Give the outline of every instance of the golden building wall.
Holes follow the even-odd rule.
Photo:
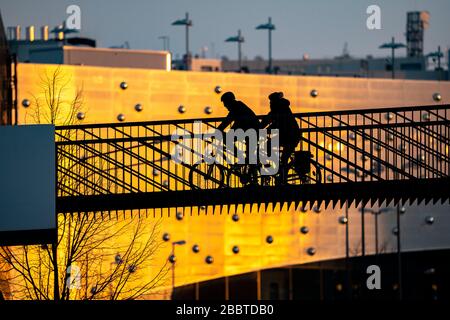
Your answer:
[[[290,101],[294,112],[321,111],[442,103],[449,103],[450,82],[315,77],[278,76],[224,73],[206,73],[175,71],[168,72],[152,70],[74,66],[61,66],[69,84],[69,89],[63,93],[64,99],[70,100],[78,87],[83,90],[85,119],[79,123],[103,123],[118,122],[117,116],[122,113],[127,121],[144,121],[168,119],[183,119],[225,116],[226,112],[220,102],[220,95],[214,91],[218,85],[223,92],[232,91],[259,114],[268,113],[268,95],[274,91],[282,91]],[[186,240],[186,245],[176,247],[176,286],[257,270],[336,258],[345,257],[345,226],[337,221],[344,211],[320,208],[321,212],[302,212],[292,208],[278,208],[259,209],[247,207],[232,208],[228,212],[216,210],[202,211],[185,209],[183,220],[176,219],[175,210],[171,210],[170,217],[164,210],[160,234],[167,232],[171,238],[158,254],[157,261],[163,262],[171,254],[171,241]],[[33,96],[42,96],[40,84],[57,67],[52,65],[18,64],[19,123],[29,123],[33,120],[21,104],[24,99],[29,99],[33,105]],[[350,207],[350,254],[354,256],[361,254],[361,242],[360,215],[357,209]],[[385,222],[384,242],[388,252],[394,250],[395,239],[390,232],[395,223],[392,219]],[[374,253],[374,236],[372,231],[368,233],[366,253]],[[440,92],[443,99],[439,102],[433,101],[433,94]],[[428,236],[430,229],[424,229],[423,233],[415,232],[414,236]],[[367,230],[374,230],[372,217],[366,223]],[[191,249],[194,244],[200,245],[200,253],[194,253]],[[236,209],[240,218],[238,222],[233,221],[232,216]],[[307,235],[299,232],[304,225],[310,229]],[[238,255],[231,251],[234,245],[240,246]],[[209,254],[215,261],[209,264],[204,261]],[[204,112],[207,105],[213,109],[211,115]],[[314,255],[307,254],[308,247],[316,250]],[[311,90],[317,90],[318,96],[314,98],[310,94]],[[270,245],[266,240],[267,236],[272,236],[274,241]],[[129,86],[124,90],[119,86],[123,81]],[[418,221],[422,218],[423,212],[417,209]],[[140,113],[135,108],[140,103],[143,109]],[[178,112],[181,105],[186,109],[184,113]],[[155,219],[151,213],[148,219]]]

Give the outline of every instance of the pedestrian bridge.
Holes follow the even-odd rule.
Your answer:
[[[413,202],[444,202],[450,198],[450,165],[449,156],[450,134],[450,105],[407,107],[324,112],[300,113],[295,115],[302,131],[303,138],[297,148],[312,153],[312,173],[307,180],[295,179],[283,185],[275,185],[273,180],[244,185],[238,174],[230,170],[226,162],[221,163],[223,170],[209,170],[207,165],[192,166],[202,155],[194,145],[206,148],[209,141],[198,135],[199,130],[203,132],[216,128],[222,119],[215,118],[184,120],[62,126],[56,128],[57,178],[57,211],[61,213],[104,212],[122,210],[212,206],[226,209],[232,206],[249,206],[294,204],[306,208],[323,205],[327,206],[366,205]],[[176,147],[181,148],[185,162],[173,161],[173,151]],[[185,133],[176,139],[172,139],[172,133]],[[186,144],[186,139],[196,140]],[[201,185],[192,181],[202,180]]]

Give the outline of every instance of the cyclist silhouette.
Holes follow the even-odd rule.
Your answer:
[[[241,129],[245,131],[249,129],[253,129],[257,131],[259,128],[259,121],[256,116],[254,112],[245,104],[241,101],[236,100],[235,95],[231,92],[227,92],[222,95],[221,100],[229,112],[227,116],[223,122],[218,126],[218,130],[222,131],[226,128],[233,122],[231,129]]]
[[[236,129],[241,129],[244,131],[251,129],[255,130],[257,139],[258,131],[260,127],[260,123],[255,113],[244,103],[242,101],[236,100],[235,95],[231,92],[227,92],[222,95],[221,100],[226,108],[229,112],[227,116],[218,127],[217,129],[223,132],[225,128],[232,124],[231,129],[238,130]],[[247,135],[245,138],[245,149],[246,163],[248,162],[250,150],[250,140]],[[237,148],[235,145],[235,155]]]
[[[283,148],[280,158],[280,166],[282,179],[284,180],[287,176],[286,170],[288,161],[301,139],[301,132],[297,122],[290,108],[290,104],[289,100],[285,99],[282,92],[274,92],[268,96],[270,103],[270,111],[266,117],[262,120],[261,127],[269,129],[279,129],[279,146]]]

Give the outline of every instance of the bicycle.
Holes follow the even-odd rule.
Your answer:
[[[231,178],[235,176],[239,178],[239,183],[243,186],[253,186],[257,185],[264,186],[284,184],[299,184],[322,183],[322,175],[320,165],[314,160],[312,160],[313,156],[311,152],[307,151],[295,151],[288,162],[286,172],[288,172],[287,177],[281,177],[282,173],[280,172],[272,176],[265,176],[260,174],[260,169],[264,166],[261,164],[256,165],[248,164],[235,164],[228,166],[217,162],[209,163],[203,159],[192,166],[189,173],[189,182],[192,189],[218,189],[226,187],[230,187],[232,182]]]

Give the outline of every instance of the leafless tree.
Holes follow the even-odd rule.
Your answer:
[[[58,231],[56,243],[48,245],[35,245],[0,248],[0,271],[14,298],[46,300],[95,299],[137,299],[155,292],[159,287],[164,285],[169,268],[166,262],[156,261],[155,256],[163,244],[158,235],[160,222],[149,219],[140,214],[126,213],[119,217],[117,212],[111,216],[111,212],[94,212],[75,215],[59,215],[57,219]],[[74,125],[79,120],[77,116],[83,110],[83,99],[82,90],[78,89],[73,92],[74,88],[71,84],[71,80],[59,66],[41,78],[41,92],[39,96],[34,96],[34,104],[29,110],[33,123],[63,125]],[[107,183],[97,176],[86,176],[86,172],[83,168],[83,161],[79,161],[74,164],[67,162],[67,155],[74,155],[77,151],[73,145],[66,145],[57,156],[58,167],[66,169],[58,173],[57,187],[61,190],[80,190],[83,186],[74,176],[83,177],[99,185]],[[73,130],[60,130],[55,141],[67,141],[73,138]],[[102,170],[100,163],[92,162],[98,169]]]

